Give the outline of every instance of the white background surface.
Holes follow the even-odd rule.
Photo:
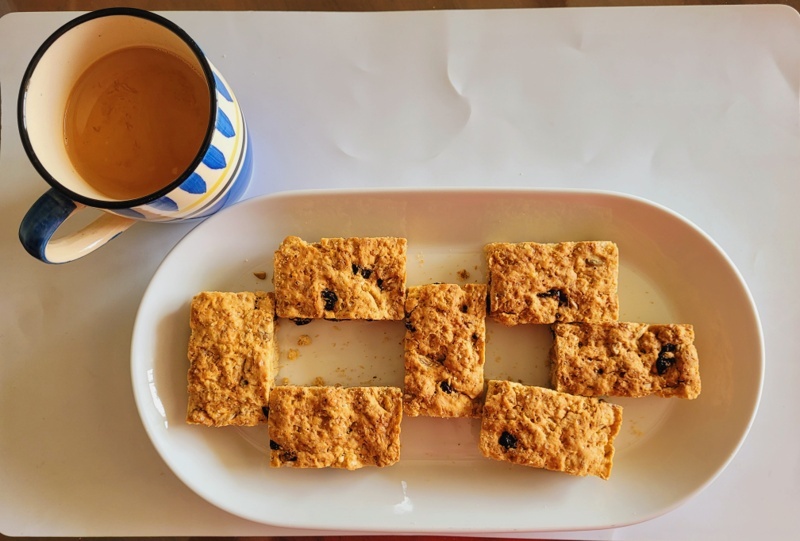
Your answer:
[[[676,210],[704,229],[726,250],[749,284],[762,317],[768,363],[761,407],[750,435],[733,462],[710,487],[678,509],[646,523],[614,530],[566,533],[560,537],[579,539],[792,539],[800,528],[800,398],[795,388],[800,375],[798,251],[800,228],[798,221],[800,22],[791,8],[758,6],[356,14],[176,13],[168,15],[194,36],[237,93],[249,122],[257,158],[255,176],[247,197],[287,189],[389,186],[495,186],[596,188],[640,195]],[[15,14],[0,19],[0,99],[3,103],[0,142],[0,248],[3,264],[0,303],[0,531],[9,535],[277,535],[314,533],[280,530],[240,520],[207,504],[176,479],[151,446],[137,415],[130,386],[129,350],[132,325],[141,295],[161,259],[191,226],[138,225],[97,253],[75,263],[54,268],[35,261],[19,245],[16,231],[22,215],[46,186],[24,158],[16,129],[16,96],[21,75],[35,47],[70,14]]]

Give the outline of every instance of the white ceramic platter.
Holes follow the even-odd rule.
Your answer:
[[[153,444],[174,473],[199,495],[219,507],[249,520],[283,526],[345,531],[459,533],[597,529],[641,522],[676,507],[712,481],[733,457],[747,432],[759,402],[764,363],[763,344],[758,316],[746,286],[728,258],[704,233],[671,211],[640,199],[611,193],[535,190],[383,190],[369,191],[284,193],[240,203],[201,223],[176,246],[157,271],[141,302],[132,339],[132,380],[139,412]],[[271,290],[272,253],[286,235],[298,235],[310,241],[337,236],[400,236],[408,239],[408,284],[485,281],[482,247],[487,242],[611,240],[620,246],[620,319],[656,323],[693,323],[704,385],[700,399],[613,399],[625,408],[611,479],[581,478],[485,460],[476,449],[479,420],[404,419],[401,459],[395,466],[354,471],[269,469],[266,427],[213,429],[185,425],[188,318],[190,298],[201,290]],[[355,385],[378,384],[402,385],[402,322],[315,322],[300,327],[282,320],[279,329],[282,368],[277,382]],[[486,377],[547,386],[549,335],[547,326],[504,327],[487,323]],[[311,345],[297,345],[301,334],[311,337]],[[266,281],[255,276],[266,271]]]

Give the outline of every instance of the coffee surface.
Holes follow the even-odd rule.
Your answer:
[[[209,122],[210,108],[208,86],[203,76],[175,55],[159,49],[148,47],[131,47],[110,53],[93,63],[80,77],[70,93],[64,118],[64,134],[68,156],[77,172],[98,191],[110,198],[124,200],[139,198],[155,192],[177,179],[190,165],[200,150]]]

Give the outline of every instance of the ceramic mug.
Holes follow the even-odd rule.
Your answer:
[[[230,87],[188,34],[172,22],[151,12],[128,8],[110,8],[87,13],[67,23],[50,36],[36,52],[24,75],[18,101],[18,123],[23,146],[35,169],[52,187],[33,204],[22,220],[19,232],[20,241],[31,255],[47,263],[62,263],[74,260],[95,250],[137,222],[175,222],[204,218],[240,198],[249,182],[253,164],[251,145],[242,111]],[[105,57],[134,48],[151,48],[171,55],[189,66],[203,80],[198,82],[208,103],[200,103],[203,114],[194,136],[199,143],[199,150],[190,149],[186,168],[168,170],[175,175],[151,191],[133,196],[110,195],[97,189],[84,170],[79,172],[65,142],[65,117],[72,92],[87,69]],[[103,213],[83,229],[54,238],[55,232],[69,216],[86,207],[101,209]],[[90,155],[111,161],[115,153],[98,152],[96,147]],[[164,106],[156,92],[153,103]],[[134,167],[138,165],[138,155],[134,156]],[[163,94],[171,96],[169,87]]]

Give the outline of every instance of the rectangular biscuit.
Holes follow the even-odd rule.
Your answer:
[[[604,402],[596,398],[575,396],[539,387],[527,386],[513,382],[492,380],[488,385],[479,438],[479,447],[484,456],[496,460],[583,476],[593,475],[606,479],[610,476],[614,452],[613,442],[620,429],[622,420],[622,407]]]
[[[301,321],[310,319],[379,320],[401,320],[404,314],[407,239],[390,237],[321,239],[319,243],[308,243],[298,237],[290,236],[285,239],[275,253],[273,282],[275,288],[278,316]]]
[[[302,468],[314,468],[331,467],[351,470],[367,466],[387,466],[399,461],[400,445],[400,425],[402,418],[402,391],[395,387],[354,387],[350,388],[319,386],[314,387],[278,386],[271,393],[268,425],[271,451],[270,465],[274,467],[286,466]]]
[[[407,291],[404,348],[404,414],[411,416],[462,417],[479,417],[484,383],[486,296],[487,289],[485,284],[468,284],[463,287],[455,284],[430,284],[411,288]]]
[[[188,394],[187,423],[211,426],[224,426],[228,425],[251,426],[267,422],[265,411],[271,386],[277,371],[278,350],[275,335],[275,307],[273,294],[261,292],[201,292],[192,299],[190,314],[191,331],[188,348]]]
[[[659,325],[617,322],[596,324],[580,323],[553,325],[554,341],[550,352],[552,384],[557,390],[586,396],[612,396],[639,397],[653,394],[664,397],[696,398],[701,390],[698,355],[694,343],[694,328],[690,325],[667,324]]]
[[[490,317],[506,325],[513,325],[529,323],[546,324],[558,322],[585,321],[589,322],[612,321],[618,319],[618,274],[619,260],[617,244],[608,241],[585,241],[544,244],[529,242],[516,243],[492,243],[485,246],[488,267]]]

